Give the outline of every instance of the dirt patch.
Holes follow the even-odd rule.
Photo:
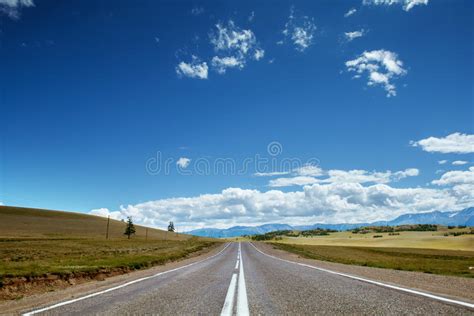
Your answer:
[[[107,278],[131,272],[131,269],[127,268],[118,268],[114,269],[105,269],[93,272],[75,272],[70,274],[64,275],[47,274],[42,276],[28,277],[19,277],[3,278],[0,289],[0,300],[11,300],[20,299],[26,296],[63,289],[73,285],[80,284],[94,280],[98,281],[102,281]]]

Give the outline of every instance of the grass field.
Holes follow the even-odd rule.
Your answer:
[[[136,235],[129,240],[123,234],[125,227],[125,222],[110,220],[109,239],[105,239],[107,219],[95,216],[73,213],[0,206],[0,289],[7,286],[11,280],[20,278],[27,280],[59,277],[63,279],[80,276],[95,275],[99,273],[122,272],[151,266],[183,258],[193,253],[216,244],[216,240],[192,237],[187,235],[173,233],[160,230],[136,226]]]
[[[474,267],[474,251],[437,250],[433,249],[399,248],[377,247],[358,247],[336,246],[306,245],[295,245],[283,243],[277,243],[271,242],[274,247],[297,254],[305,258],[355,265],[420,272],[467,277],[474,277],[474,269],[469,269],[469,267]]]
[[[471,229],[453,229],[442,228],[434,232],[428,231],[416,232],[418,231],[401,232],[397,235],[392,236],[387,233],[354,234],[350,232],[343,232],[331,233],[327,236],[301,237],[284,237],[277,242],[281,243],[303,245],[347,246],[364,247],[383,247],[406,248],[438,249],[449,250],[455,250],[474,251],[474,235],[448,236],[444,236],[445,232],[466,231]],[[384,237],[374,239],[373,235],[381,235]]]

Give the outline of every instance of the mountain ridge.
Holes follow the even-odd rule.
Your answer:
[[[309,225],[299,225],[293,226],[286,224],[273,223],[256,226],[236,226],[225,229],[209,228],[198,229],[186,232],[188,234],[204,237],[224,238],[260,234],[278,230],[305,230],[317,228],[341,230],[347,230],[365,226],[392,226],[408,224],[427,224],[450,225],[459,225],[474,226],[474,206],[460,211],[435,211],[427,213],[410,213],[401,215],[394,219],[389,221],[379,221],[367,223],[345,223],[329,224],[317,223]]]

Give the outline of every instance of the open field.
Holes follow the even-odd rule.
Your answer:
[[[215,240],[193,237],[135,225],[137,232],[129,241],[123,234],[126,223],[110,220],[109,239],[105,239],[107,219],[100,217],[71,213],[0,206],[0,298],[8,298],[15,297],[15,292],[21,292],[26,289],[33,283],[40,286],[56,283],[60,280],[73,283],[80,279],[101,278],[155,265],[163,264],[169,261],[177,260],[217,244]],[[2,293],[8,288],[8,294]]]
[[[437,231],[415,231],[399,232],[399,235],[390,235],[386,233],[353,234],[351,231],[331,233],[327,236],[299,237],[289,237],[283,236],[281,240],[275,242],[290,244],[301,245],[342,246],[367,247],[383,247],[406,248],[438,249],[451,250],[455,250],[474,251],[474,235],[448,236],[443,236],[447,232],[452,232],[467,231],[471,229],[449,229],[442,227]],[[374,238],[374,235],[381,235],[381,238]]]
[[[433,249],[404,248],[396,247],[392,248],[388,247],[360,247],[313,245],[279,243],[271,242],[274,247],[297,254],[305,258],[348,264],[373,267],[438,274],[468,277],[474,277],[474,269],[469,269],[474,266],[474,251],[439,250]]]

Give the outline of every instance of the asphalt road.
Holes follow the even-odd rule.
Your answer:
[[[397,314],[450,315],[474,315],[474,307],[463,306],[461,302],[450,302],[442,301],[443,297],[431,297],[405,289],[392,288],[388,285],[370,283],[370,280],[360,280],[279,259],[260,252],[250,243],[232,243],[214,256],[192,264],[149,277],[136,280],[120,286],[69,301],[57,302],[34,309],[28,315],[181,315],[233,315],[289,315],[319,314],[336,315],[345,314],[382,315]]]

